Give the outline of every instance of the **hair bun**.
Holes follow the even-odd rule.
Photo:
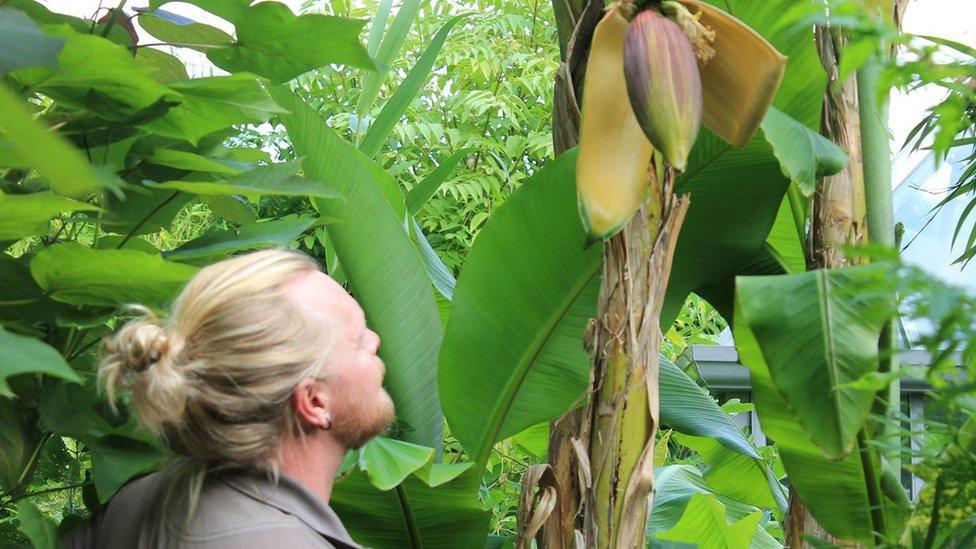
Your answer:
[[[129,309],[142,313],[141,317],[129,321],[113,336],[103,341],[102,355],[99,377],[113,408],[118,388],[132,389],[132,404],[150,429],[159,430],[167,423],[178,420],[185,406],[186,380],[176,364],[184,346],[184,338],[164,325],[149,308],[134,306]]]

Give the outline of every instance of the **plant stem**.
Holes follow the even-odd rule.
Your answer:
[[[121,249],[151,217],[160,211],[164,207],[177,197],[180,193],[180,191],[176,191],[170,196],[153,209],[138,223],[131,230],[122,240],[117,247],[117,249]]]
[[[405,525],[408,531],[410,542],[410,547],[417,549],[422,549],[423,545],[410,505],[407,495],[403,489],[403,485],[401,484],[395,488],[397,497],[403,513]]]
[[[881,59],[872,59],[857,71],[857,79],[862,155],[868,228],[868,240],[873,245],[896,250],[893,214],[888,118],[888,93],[879,89],[879,78],[882,68]],[[879,370],[882,374],[899,370],[895,352],[896,346],[893,317],[884,324],[879,341]],[[881,409],[887,421],[881,421],[876,435],[880,438],[899,430],[886,424],[898,415],[900,408],[900,383],[897,379],[888,386],[888,395],[879,395],[879,400],[887,402],[887,406]],[[884,453],[894,470],[900,471],[900,450],[898,445],[890,445],[893,449]]]
[[[804,252],[804,256],[808,255],[808,247],[806,244],[806,215],[802,197],[796,185],[791,182],[787,188],[787,195],[799,242]],[[805,257],[805,263],[809,262],[809,257]]]
[[[941,509],[941,502],[944,486],[944,480],[941,474],[936,479],[935,489],[929,525],[924,543],[921,549],[933,549],[936,536],[938,531]]]
[[[109,33],[114,25],[117,19],[122,12],[122,10],[127,1],[128,0],[120,0],[120,1],[116,9],[112,11],[109,19],[101,33],[101,37],[107,37]]]
[[[865,429],[861,428],[857,435],[858,452],[860,457],[868,500],[875,545],[880,547],[884,545],[887,532],[885,521],[884,503],[880,483],[879,472],[875,466],[874,453],[868,445]]]
[[[9,503],[13,503],[25,499],[45,494],[78,488],[92,483],[90,481],[88,482],[81,482],[68,485],[45,489],[23,494],[19,496],[12,498]]]

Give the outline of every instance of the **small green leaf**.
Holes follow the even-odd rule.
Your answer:
[[[231,174],[238,174],[241,170],[230,164],[217,159],[206,157],[195,153],[168,149],[159,148],[154,150],[151,155],[145,159],[148,163],[191,171]]]
[[[286,246],[292,244],[301,234],[315,223],[315,219],[307,218],[293,218],[248,224],[236,229],[220,230],[208,233],[170,252],[163,254],[170,260],[195,263],[212,260],[229,255],[236,252],[274,246]]]
[[[369,442],[362,448],[360,458],[360,468],[365,470],[372,484],[381,490],[389,490],[397,486],[412,473],[432,461],[435,449],[384,437],[377,437]]]
[[[49,37],[39,28],[35,22],[21,12],[9,7],[0,6],[0,74],[13,70],[26,67],[40,66],[57,67],[57,57],[65,43],[63,39]]]
[[[156,49],[146,47],[138,48],[135,58],[136,63],[141,66],[149,69],[155,81],[164,84],[188,79],[188,75],[182,61],[174,56]]]
[[[443,25],[434,37],[417,62],[387,102],[363,138],[360,148],[367,156],[372,157],[380,150],[395,125],[402,117],[420,89],[426,83],[438,55],[451,29],[465,16],[461,15],[453,18]]]
[[[65,38],[65,45],[58,58],[59,70],[40,68],[23,69],[13,73],[20,85],[34,89],[65,104],[108,120],[119,121],[129,119],[145,109],[158,104],[164,107],[178,105],[182,100],[179,94],[155,81],[149,69],[135,62],[131,51],[104,38],[88,34],[82,34],[61,26],[52,26],[44,28],[49,35]]]
[[[71,382],[80,383],[81,379],[68,364],[57,350],[45,343],[35,338],[9,332],[0,327],[0,348],[4,349],[0,356],[0,396],[10,397],[14,396],[7,383],[7,378],[20,374],[39,373],[61,378]]]
[[[98,207],[87,203],[60,196],[50,192],[41,192],[24,195],[6,195],[0,194],[0,240],[15,240],[27,236],[47,233],[50,219],[58,214],[74,211],[99,211]]]
[[[412,214],[416,214],[436,192],[440,187],[450,176],[460,161],[466,156],[474,151],[474,149],[464,149],[457,152],[442,162],[407,193],[406,198],[406,204],[407,210]]]
[[[144,12],[139,15],[138,22],[145,31],[161,41],[180,46],[186,47],[205,52],[213,47],[227,47],[234,43],[233,37],[219,29],[205,24],[194,22],[180,24],[170,19],[153,12]]]
[[[236,26],[237,42],[231,47],[209,50],[208,57],[215,65],[230,72],[248,71],[268,78],[275,83],[283,83],[310,70],[330,64],[338,64],[375,70],[376,66],[358,39],[365,21],[315,14],[297,16],[284,4],[276,2],[264,2],[244,8],[232,21]]]
[[[94,250],[75,243],[64,243],[50,246],[39,252],[31,262],[31,273],[43,290],[56,300],[77,305],[115,306],[128,303],[140,303],[152,306],[165,304],[175,296],[189,278],[196,272],[196,268],[185,264],[167,261],[159,256],[132,249],[108,250]]]
[[[257,221],[257,212],[253,205],[246,198],[234,195],[229,196],[213,195],[201,197],[201,200],[206,203],[214,214],[228,221],[241,225],[245,225]]]
[[[19,501],[16,506],[19,524],[18,529],[26,535],[36,549],[55,549],[59,548],[57,526],[53,519],[47,516],[31,503],[27,501]]]
[[[806,196],[812,196],[816,186],[816,178],[835,174],[844,169],[848,161],[847,154],[839,147],[816,132],[774,107],[770,107],[760,126],[766,139],[771,144],[785,176],[795,182]]]
[[[323,183],[296,174],[301,166],[302,158],[290,161],[263,166],[217,181],[199,181],[177,180],[160,183],[152,186],[161,189],[173,189],[200,195],[259,195],[308,196],[329,199],[338,199],[342,197]]]
[[[274,115],[285,112],[270,97],[258,77],[244,72],[230,75],[201,78],[169,83],[170,88],[179,93],[183,100],[180,105],[167,111],[165,115],[142,125],[145,129],[170,137],[187,140],[195,144],[203,137],[235,124],[264,122]]]
[[[473,462],[451,463],[436,463],[432,461],[412,473],[430,487],[436,487],[454,480],[475,464]]]

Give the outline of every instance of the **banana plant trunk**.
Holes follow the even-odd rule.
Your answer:
[[[649,165],[647,199],[624,229],[606,243],[597,318],[591,320],[585,339],[591,359],[591,380],[587,407],[569,412],[551,425],[549,461],[557,481],[557,505],[542,529],[539,546],[554,549],[572,547],[644,547],[646,521],[650,510],[653,479],[653,446],[658,423],[658,387],[659,347],[662,335],[659,320],[676,241],[688,207],[688,200],[674,194],[675,174],[672,169],[658,169]],[[580,98],[589,44],[604,7],[602,0],[553,0],[563,60],[555,76],[553,141],[557,155],[577,145],[580,123]]]
[[[674,172],[668,169],[660,181],[651,169],[649,198],[622,232],[608,241],[606,245],[601,290],[597,318],[592,321],[585,339],[592,362],[589,401],[580,430],[581,439],[588,438],[587,457],[589,468],[582,467],[584,503],[583,537],[587,547],[612,548],[644,547],[646,523],[652,500],[654,442],[658,424],[658,387],[659,349],[661,337],[660,316],[677,238],[688,207],[688,198],[674,195]]]
[[[843,29],[818,25],[815,29],[815,40],[821,63],[828,76],[821,119],[821,133],[848,153],[849,161],[847,167],[837,174],[819,179],[812,203],[810,230],[807,249],[808,269],[838,268],[851,265],[853,261],[845,255],[844,247],[863,245],[867,239],[867,223],[863,164],[862,160],[857,85],[853,75],[841,81],[839,75],[840,54],[849,40],[847,32]],[[804,535],[811,536],[842,546],[844,541],[831,536],[815,519],[799,498],[795,490],[790,495],[789,508],[786,524],[787,543],[792,549],[805,547]]]
[[[893,238],[883,237],[893,230],[891,212],[890,158],[888,146],[886,99],[877,101],[876,77],[867,79],[875,85],[865,86],[865,74],[876,76],[878,59],[842,81],[839,74],[840,56],[849,39],[848,31],[838,28],[817,25],[815,29],[815,39],[821,63],[828,77],[821,122],[821,133],[845,150],[850,162],[843,172],[819,180],[812,204],[811,221],[807,250],[808,267],[812,269],[845,267],[857,261],[845,256],[843,248],[860,246],[868,242],[889,246],[893,245]],[[822,539],[839,546],[852,546],[856,544],[835,538],[823,529],[793,490],[790,497],[786,527],[787,543],[790,548],[806,547],[804,535]],[[864,5],[900,26],[907,0],[865,0]],[[897,413],[898,401],[897,381],[889,395],[889,404]],[[880,343],[882,350],[893,343],[888,327]],[[883,516],[875,521],[883,524]],[[864,109],[872,111],[867,117]]]

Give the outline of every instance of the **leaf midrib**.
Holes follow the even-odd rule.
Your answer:
[[[839,436],[839,443],[843,441],[842,425],[840,418],[842,413],[839,396],[836,390],[838,383],[836,372],[836,351],[833,340],[832,315],[829,299],[829,291],[826,271],[817,272],[818,290],[820,297],[821,319],[824,351],[827,362],[827,371],[831,384],[831,392],[829,396],[832,400],[832,406],[835,412],[833,420]]]
[[[554,332],[556,327],[590,282],[599,271],[600,261],[591,271],[574,286],[557,309],[557,314],[552,315],[542,331],[543,336],[537,336],[528,347],[516,369],[517,375],[510,377],[495,407],[477,455],[476,463],[479,471],[483,471],[499,433],[519,391],[532,366]]]

